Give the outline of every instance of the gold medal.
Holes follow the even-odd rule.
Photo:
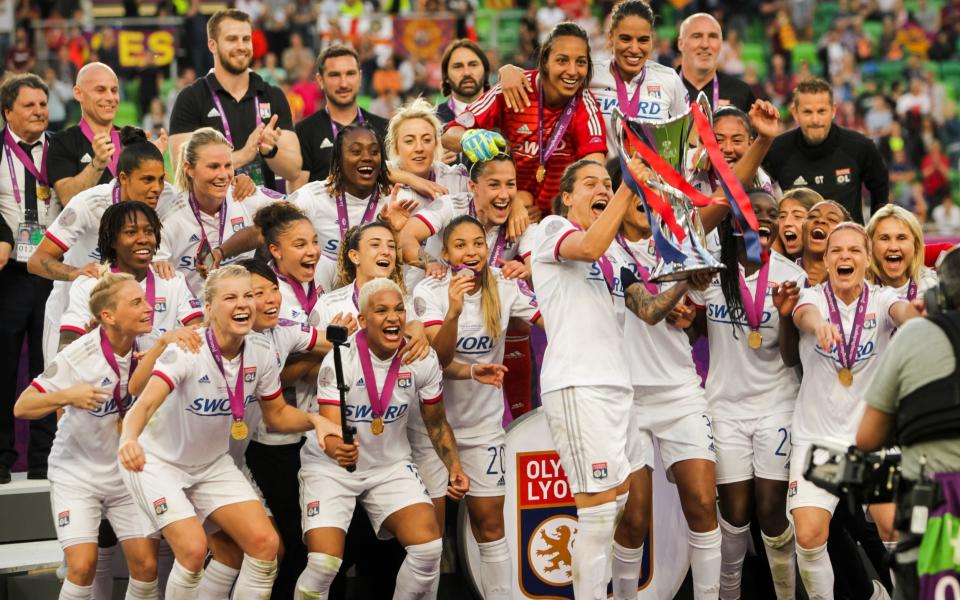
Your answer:
[[[122,417],[118,415],[118,418],[116,424],[116,429],[118,434],[122,434],[123,424],[123,419]]]
[[[537,170],[536,173],[536,179],[538,183],[542,183],[544,181],[545,177],[545,169],[544,165],[540,165]]]
[[[755,350],[760,348],[762,343],[762,337],[761,333],[757,330],[752,330],[748,336],[748,344],[750,348]]]
[[[36,193],[37,199],[44,202],[48,202],[51,196],[49,187],[38,183],[36,187]]]
[[[246,424],[242,421],[235,421],[231,428],[231,435],[234,440],[243,440],[247,438],[248,434],[248,428]]]
[[[375,417],[371,423],[371,431],[373,435],[378,436],[382,434],[384,430],[384,425],[383,420],[379,417]]]
[[[853,384],[853,374],[851,370],[847,368],[842,368],[838,373],[838,378],[841,384],[847,387]]]

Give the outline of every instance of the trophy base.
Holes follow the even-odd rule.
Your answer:
[[[705,266],[693,267],[680,270],[672,270],[656,274],[649,279],[653,283],[675,282],[690,279],[693,275],[701,273],[708,273],[712,275],[719,273],[723,268],[720,266],[715,266],[703,265]]]

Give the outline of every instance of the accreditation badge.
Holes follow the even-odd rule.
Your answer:
[[[22,222],[17,230],[16,243],[16,260],[22,263],[26,263],[38,247],[44,236],[45,228],[37,223],[27,222]]]
[[[261,160],[258,156],[254,161],[236,170],[236,174],[245,174],[249,176],[257,186],[264,186],[264,174]]]

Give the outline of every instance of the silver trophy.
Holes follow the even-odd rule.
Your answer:
[[[672,207],[675,220],[686,234],[680,242],[663,220],[654,211],[647,211],[654,221],[650,227],[658,227],[664,239],[686,258],[681,262],[668,262],[662,258],[652,275],[651,282],[677,281],[687,279],[696,273],[706,271],[716,273],[724,268],[707,250],[705,233],[696,207],[686,195],[665,183],[658,174],[657,180],[649,180],[646,185],[659,194]],[[626,117],[619,109],[615,109],[619,144],[624,145],[626,137],[622,127],[628,127],[639,139],[656,152],[675,170],[682,175],[685,171],[687,150],[694,123],[692,111],[688,110],[685,114],[668,120],[656,120]],[[705,114],[712,114],[706,96],[701,93],[698,103],[706,107]]]

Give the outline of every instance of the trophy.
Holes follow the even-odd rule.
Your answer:
[[[655,283],[684,280],[699,272],[717,273],[724,268],[706,249],[706,241],[703,226],[696,208],[688,196],[665,181],[663,175],[654,166],[650,165],[657,178],[646,183],[648,188],[659,195],[672,212],[677,225],[685,234],[681,241],[673,229],[667,225],[659,213],[651,209],[648,199],[642,197],[651,228],[655,228],[655,239],[659,251],[665,243],[668,247],[659,252],[661,259],[650,280]],[[615,109],[619,142],[622,146],[626,139],[625,127],[661,158],[678,174],[684,173],[686,156],[694,126],[693,114],[689,109],[685,114],[668,120],[656,120],[626,117],[619,109]],[[707,107],[704,114],[711,114],[706,97],[701,93],[698,103]],[[621,146],[621,156],[628,155]]]

